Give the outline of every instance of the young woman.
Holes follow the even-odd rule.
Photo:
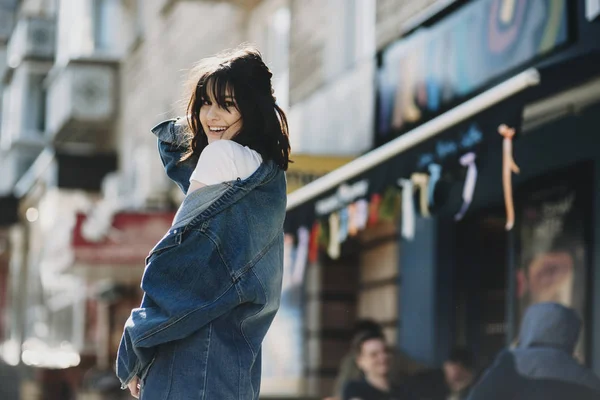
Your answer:
[[[129,388],[133,396],[144,400],[191,399],[257,399],[260,387],[261,367],[261,343],[278,309],[281,291],[283,256],[283,225],[286,201],[286,186],[284,172],[288,166],[290,150],[285,116],[272,95],[271,74],[256,50],[244,48],[202,61],[197,67],[186,120],[174,119],[159,124],[152,131],[158,138],[160,155],[168,175],[186,194],[169,231],[148,255],[141,286],[144,294],[141,306],[133,310],[125,326],[117,361],[117,373],[124,389]]]
[[[353,344],[353,348],[356,358],[356,364],[364,376],[362,379],[351,381],[344,386],[343,393],[343,400],[400,400],[412,398],[404,390],[389,381],[390,359],[388,353],[387,345],[384,337],[378,333],[367,332],[357,337]]]

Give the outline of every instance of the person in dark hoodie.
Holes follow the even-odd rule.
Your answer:
[[[557,303],[537,303],[528,308],[522,323],[518,348],[503,351],[472,391],[469,400],[503,400],[507,399],[520,400],[560,400],[564,399],[591,400],[600,398],[600,379],[590,370],[578,363],[572,355],[581,330],[581,321],[575,311]]]

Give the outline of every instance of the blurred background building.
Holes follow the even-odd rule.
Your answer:
[[[502,347],[513,341],[523,308],[536,301],[558,300],[579,310],[587,326],[578,350],[583,360],[600,372],[600,345],[594,339],[600,319],[599,279],[593,279],[600,266],[595,250],[600,248],[600,139],[597,133],[600,92],[598,0],[0,0],[0,356],[0,391],[6,399],[83,399],[129,397],[120,388],[112,370],[123,324],[140,299],[139,284],[147,252],[166,231],[182,196],[163,172],[150,128],[160,121],[185,113],[188,70],[200,59],[248,41],[260,49],[273,73],[277,102],[289,115],[294,164],[288,172],[289,210],[286,226],[286,275],[282,308],[264,345],[263,397],[316,398],[331,394],[341,358],[347,352],[354,322],[367,316],[382,324],[389,342],[426,366],[438,367],[454,344],[472,348],[482,369]],[[502,138],[496,131],[501,122],[517,129],[513,155],[522,172],[514,177],[516,227],[506,233],[502,175]],[[465,178],[477,176],[467,213],[455,218],[463,205]],[[429,183],[402,191],[398,179],[417,182],[414,173],[426,174]],[[468,152],[476,155],[476,164],[459,160]]]

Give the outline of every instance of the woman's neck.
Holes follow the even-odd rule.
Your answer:
[[[368,383],[374,387],[384,392],[389,392],[390,388],[390,386],[387,377],[384,375],[380,375],[370,374],[372,375],[366,374],[365,377]]]

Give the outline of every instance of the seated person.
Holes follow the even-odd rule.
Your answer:
[[[344,387],[342,396],[343,400],[401,400],[412,398],[400,387],[395,385],[389,380],[390,360],[386,342],[384,336],[378,333],[372,332],[368,332],[357,337],[353,344],[356,364],[363,375],[362,378],[348,382]]]
[[[390,380],[396,384],[400,384],[406,381],[412,376],[418,372],[424,370],[424,366],[413,360],[398,348],[389,353],[390,364],[389,373]],[[327,399],[341,399],[343,389],[349,381],[362,379],[363,375],[356,364],[356,358],[353,348],[346,354],[341,361],[339,371],[335,383],[334,392],[335,396]],[[383,330],[380,324],[370,319],[362,319],[357,322],[354,328],[353,334],[353,338],[357,338],[363,335],[371,333],[376,335],[383,336]]]

